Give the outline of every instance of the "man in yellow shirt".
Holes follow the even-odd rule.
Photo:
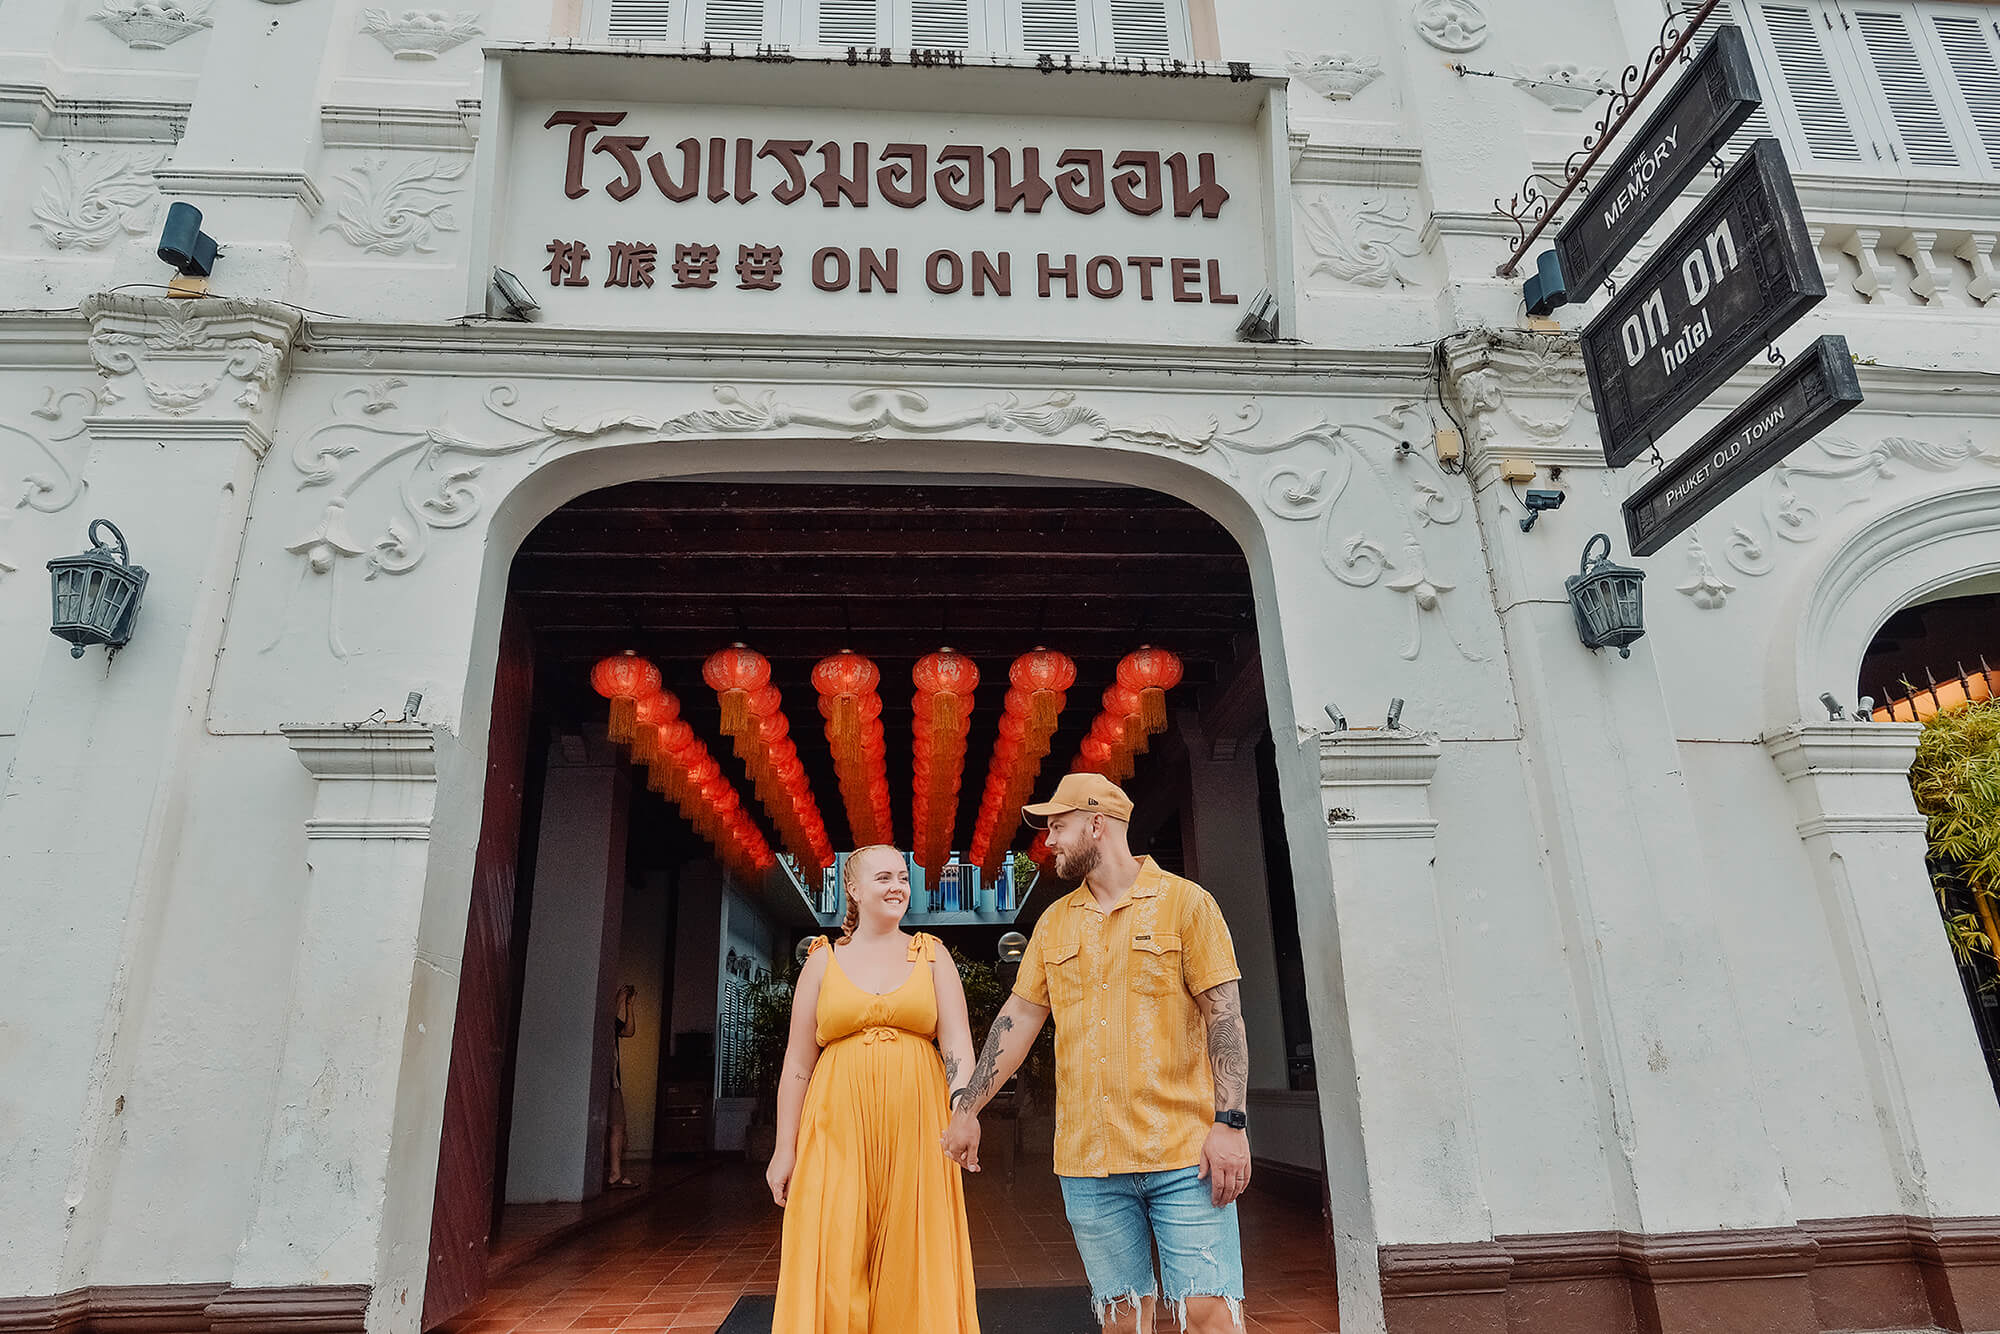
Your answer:
[[[1083,883],[1045,911],[1024,954],[1013,993],[995,1020],[969,1082],[951,1095],[954,1112],[943,1139],[946,1154],[969,1170],[978,1171],[979,1112],[1018,1067],[1050,1014],[1056,1023],[1057,1119],[1054,1166],[1105,1334],[1150,1334],[1161,1289],[1189,1334],[1242,1330],[1243,1273],[1235,1201],[1248,1183],[1252,1166],[1246,1131],[1247,1049],[1232,942],[1215,900],[1200,887],[1130,853],[1127,830],[1133,804],[1122,790],[1099,774],[1064,776],[1049,802],[1023,807],[1030,823],[1045,819],[1056,876]]]

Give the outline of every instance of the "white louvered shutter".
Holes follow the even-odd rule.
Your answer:
[[[1779,3],[1774,0],[1750,0],[1749,5],[1765,59],[1763,71],[1777,76],[1766,90],[1767,107],[1775,95],[1790,112],[1789,141],[1796,166],[1801,155],[1809,162],[1875,166],[1876,149],[1857,128],[1857,83],[1834,43],[1838,38],[1833,5],[1814,0]]]
[[[1890,133],[1891,159],[1912,170],[1954,172],[1962,165],[1961,153],[1932,77],[1933,67],[1924,34],[1908,6],[1853,5],[1845,13],[1866,62],[1884,126]]]
[[[1928,5],[1922,11],[1946,76],[1936,86],[1954,91],[1968,131],[1982,157],[1986,175],[2000,174],[2000,25],[1991,11],[1964,5]]]
[[[1084,27],[1080,0],[1019,0],[1020,49],[1023,54],[1080,55],[1084,53]]]
[[[1180,44],[1175,41],[1170,11],[1176,8],[1169,0],[1108,0],[1108,15],[1111,38],[1111,57],[1165,61],[1177,56]]]
[[[679,41],[681,37],[679,22],[682,17],[678,0],[611,0],[606,35],[613,41],[645,40],[656,41]]]
[[[818,0],[817,13],[813,31],[807,38],[808,43],[837,49],[850,47],[867,48],[885,45],[880,0]]]
[[[1764,101],[1750,116],[1720,152],[1725,161],[1732,162],[1752,142],[1760,138],[1777,136],[1770,109],[1774,79],[1767,71],[1755,34],[1745,31],[1746,42]],[[1692,39],[1688,50],[1697,54],[1706,43],[1714,29],[1730,23],[1743,28],[1742,17],[1738,14],[1732,0],[1720,0],[1700,32]],[[1692,13],[1700,8],[1702,0],[1678,0],[1681,13]]]
[[[764,0],[706,0],[701,26],[701,40],[718,44],[755,45],[766,41]]]
[[[973,48],[974,20],[972,0],[909,0],[908,45],[920,49],[940,49],[963,50]]]

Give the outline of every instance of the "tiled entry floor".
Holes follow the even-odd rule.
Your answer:
[[[487,1300],[443,1327],[452,1334],[595,1334],[599,1331],[714,1331],[740,1295],[776,1290],[781,1213],[771,1204],[760,1172],[737,1160],[719,1162],[710,1170],[670,1189],[641,1211],[611,1221],[500,1276]],[[1317,1210],[1253,1190],[1241,1204],[1249,1332],[1337,1330],[1334,1287]],[[1026,1163],[1011,1189],[996,1172],[967,1176],[969,1220],[980,1287],[1082,1285],[1083,1276],[1053,1176]],[[1161,1319],[1160,1334],[1175,1328],[1170,1318]]]

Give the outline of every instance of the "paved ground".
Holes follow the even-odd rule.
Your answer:
[[[779,1260],[780,1212],[771,1204],[760,1173],[739,1161],[723,1161],[692,1179],[669,1186],[636,1212],[601,1224],[576,1239],[506,1272],[484,1302],[443,1327],[451,1334],[533,1334],[715,1330],[739,1295],[774,1291]],[[1253,1190],[1241,1205],[1250,1334],[1337,1330],[1334,1287],[1317,1211]],[[1082,1285],[1083,1275],[1052,1176],[1025,1163],[1014,1187],[992,1172],[968,1177],[968,1205],[978,1283],[983,1287]],[[1161,1321],[1161,1334],[1173,1328],[1171,1319]]]

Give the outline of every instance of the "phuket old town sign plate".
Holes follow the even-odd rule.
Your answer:
[[[1703,516],[1861,402],[1862,393],[1845,338],[1826,334],[1787,365],[1697,443],[1642,486],[1623,505],[1630,546],[1635,557],[1653,554]]]

